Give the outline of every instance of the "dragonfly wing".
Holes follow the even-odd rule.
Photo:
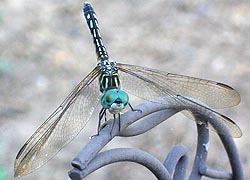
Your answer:
[[[224,123],[227,127],[234,137],[239,137],[243,134],[240,129],[235,122],[228,118],[207,107],[207,105],[212,105],[216,107],[226,107],[226,101],[232,100],[231,105],[235,105],[240,102],[240,97],[238,93],[229,86],[218,83],[211,81],[201,79],[161,72],[155,70],[137,66],[117,63],[117,67],[119,68],[119,73],[121,81],[122,88],[126,91],[143,99],[161,103],[172,106],[175,105],[187,106],[187,108],[193,109],[199,113],[207,115],[212,112],[212,113],[216,114],[218,120]],[[214,98],[213,92],[215,92],[215,96],[220,99],[227,98],[227,100],[221,102]],[[207,97],[210,97],[218,103],[212,101]],[[192,99],[196,99],[196,97],[198,101],[192,101]],[[223,134],[223,131],[217,133]],[[196,93],[192,93],[193,89]],[[188,97],[186,98],[179,98],[181,97]]]
[[[198,123],[204,123],[201,121],[205,121],[209,123],[211,130],[212,130],[221,134],[226,134],[226,132],[224,126],[220,124],[222,124],[226,125],[226,128],[230,133],[233,137],[237,137],[238,138],[242,136],[242,132],[239,126],[232,120],[224,115],[221,114],[212,109],[205,104],[194,99],[193,99],[179,95],[178,98],[179,98],[185,101],[188,106],[192,111],[192,113],[189,111],[181,111],[188,117],[192,116],[191,119],[195,119],[193,117],[198,115],[200,118]],[[205,117],[200,117],[200,113],[201,114],[206,115],[206,119],[203,118]],[[211,117],[212,118],[214,119],[214,115],[217,121],[210,122],[212,121]],[[217,129],[215,131],[215,129],[212,125],[212,124],[216,125]]]
[[[151,79],[157,84],[161,85],[165,89],[170,92],[177,95],[178,94],[192,98],[196,99],[206,104],[210,107],[215,108],[224,108],[234,106],[240,103],[240,96],[238,92],[231,87],[222,83],[217,82],[208,80],[202,79],[181,75],[169,73],[148,68],[137,66],[125,64],[118,63],[117,65],[121,71],[132,71],[146,79]]]
[[[167,90],[151,78],[144,76],[144,74],[138,73],[137,70],[133,69],[134,68],[130,69],[125,64],[124,66],[118,63],[117,65],[119,69],[119,75],[121,83],[121,88],[125,90],[127,92],[134,95],[146,100],[147,100],[168,105],[177,105],[180,103],[175,93],[172,91]]]
[[[85,126],[87,122],[90,118],[100,98],[100,95],[97,78],[100,72],[97,67],[91,71],[73,90],[62,103],[35,132],[28,140],[21,149],[18,154],[16,158],[14,169],[15,169],[15,176],[22,176],[28,174],[45,164],[49,160],[76,136]]]
[[[231,119],[224,115],[217,113],[217,117],[218,117],[220,122],[224,122],[224,125],[226,125],[227,129],[230,133],[233,136],[231,137],[240,138],[242,136],[242,132],[239,126]],[[224,132],[223,128],[220,127],[222,126],[218,126],[218,132],[210,123],[210,127],[212,130],[221,134],[225,134],[222,132]]]

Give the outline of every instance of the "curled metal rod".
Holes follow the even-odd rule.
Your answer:
[[[197,124],[198,136],[196,154],[191,173],[188,179],[197,180],[204,176],[220,179],[244,179],[243,172],[238,152],[233,140],[228,131],[223,132],[224,135],[218,134],[228,154],[230,164],[232,168],[232,173],[219,171],[213,169],[209,169],[206,164],[208,148],[209,148],[209,130],[206,122],[210,123],[216,131],[220,132],[220,130],[224,125],[217,121],[215,116],[200,114],[197,115],[197,111],[194,109],[187,106],[189,105],[184,106],[176,105],[168,106],[157,103],[146,102],[135,109],[140,109],[143,113],[131,111],[127,112],[121,116],[121,129],[119,129],[118,121],[110,120],[104,125],[99,135],[92,138],[71,163],[74,168],[69,173],[70,178],[75,180],[84,178],[85,177],[97,169],[108,164],[120,161],[132,161],[143,165],[149,169],[158,179],[162,179],[164,180],[170,178],[177,180],[185,179],[184,178],[187,167],[188,156],[184,146],[180,145],[175,146],[170,152],[164,162],[159,166],[159,160],[154,158],[154,162],[157,168],[150,168],[152,165],[149,159],[154,157],[152,156],[147,153],[137,149],[123,149],[119,148],[99,153],[105,145],[109,142],[116,136],[125,136],[123,137],[139,135],[151,129],[176,113],[185,109],[188,109],[196,114],[195,118],[197,122],[204,122],[201,124]],[[128,152],[141,152],[130,155],[129,156]],[[145,119],[135,122],[142,118]],[[111,152],[115,152],[115,156]],[[145,155],[140,157],[143,153]]]
[[[71,172],[70,177],[76,179],[83,178],[94,171],[106,165],[118,162],[127,161],[134,162],[143,165],[153,173],[157,179],[168,180],[172,180],[172,179],[166,168],[164,166],[160,161],[150,154],[142,150],[133,148],[116,148],[118,149],[113,149],[102,152],[97,155],[89,164],[84,170],[80,171],[75,170]],[[78,173],[80,173],[80,177],[79,175]]]
[[[168,154],[166,159],[163,164],[171,175],[172,175],[173,179],[177,179],[180,180],[185,178],[185,175],[188,163],[188,159],[187,150],[185,146],[181,145],[175,145]]]
[[[112,138],[119,135],[121,130],[121,132],[123,132],[127,126],[128,126],[134,122],[146,116],[156,112],[157,116],[162,117],[161,113],[168,113],[169,117],[176,113],[178,111],[174,109],[169,109],[161,104],[157,103],[148,102],[144,104],[137,107],[137,109],[140,109],[143,113],[131,111],[125,113],[125,114],[121,115],[121,127],[119,132],[119,128],[118,121],[113,122],[113,120],[108,121],[105,125],[100,132],[98,136],[94,136],[88,144],[83,148],[72,162],[71,161],[72,166],[80,169],[84,169],[88,164],[97,154],[108,142],[112,140]],[[145,129],[150,129],[154,127],[156,125],[147,123],[147,127],[145,124]],[[139,132],[139,130],[135,130],[135,132]],[[112,136],[110,136],[110,132],[112,132]],[[135,134],[130,133],[134,136]],[[157,122],[162,122],[162,120]],[[162,111],[162,110],[166,110],[167,111]],[[163,120],[166,120],[166,116],[165,119]],[[143,133],[142,130],[141,133]]]
[[[200,169],[202,169],[206,168],[206,163],[208,150],[209,142],[209,134],[207,126],[207,124],[200,124],[202,125],[197,124],[197,129],[198,135],[196,152],[195,159],[193,165],[192,171],[190,176],[189,179],[191,180],[195,179],[196,180],[201,179],[202,175],[200,172]]]
[[[232,174],[228,172],[213,170],[215,169],[203,168],[205,169],[200,169],[200,173],[205,176],[210,178],[221,179],[232,179]]]
[[[244,180],[243,168],[241,163],[239,154],[237,148],[233,139],[226,126],[221,122],[216,120],[216,116],[215,118],[212,113],[211,115],[210,113],[209,117],[205,117],[204,115],[204,118],[209,118],[209,122],[217,132],[220,132],[221,129],[223,129],[223,134],[218,133],[218,135],[227,153],[231,167],[232,171],[230,180],[231,179]],[[222,172],[220,173],[216,173],[224,176],[221,176],[221,179],[227,179],[228,175],[228,173],[226,172]],[[215,170],[207,169],[207,173],[210,175],[207,177],[211,177],[212,172],[216,172]],[[217,176],[213,178],[218,178]]]

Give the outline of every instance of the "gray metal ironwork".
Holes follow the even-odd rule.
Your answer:
[[[186,148],[182,145],[176,145],[171,149],[163,163],[147,152],[134,148],[118,148],[100,152],[104,146],[108,143],[116,136],[121,136],[126,137],[139,135],[153,128],[173,115],[178,112],[187,109],[195,114],[195,118],[197,122],[203,122],[202,124],[197,123],[197,133],[198,131],[197,145],[195,159],[193,163],[193,167],[189,177],[190,180],[196,180],[200,179],[204,176],[217,179],[232,179],[243,180],[244,178],[243,170],[237,149],[233,139],[229,132],[226,129],[223,134],[218,134],[223,144],[228,156],[231,167],[231,172],[227,172],[219,171],[206,166],[209,140],[209,130],[206,122],[210,123],[216,131],[220,131],[221,127],[227,129],[225,125],[216,119],[212,112],[205,114],[197,114],[197,111],[187,106],[180,107],[163,105],[158,103],[146,102],[135,108],[142,110],[142,113],[138,112],[137,113],[129,111],[121,116],[120,132],[118,121],[111,119],[103,127],[98,136],[93,137],[89,142],[74,159],[71,163],[74,168],[69,173],[69,177],[74,180],[82,179],[98,169],[112,163],[124,161],[131,161],[143,165],[151,171],[157,179],[164,180],[174,179],[179,180],[186,179],[188,156]],[[143,121],[136,122],[136,121],[144,117]]]
[[[237,150],[231,138],[230,134],[235,137],[240,137],[242,133],[239,127],[235,122],[210,108],[224,108],[237,105],[240,101],[240,94],[230,86],[217,82],[182,75],[174,74],[144,67],[111,61],[102,40],[96,14],[91,4],[86,2],[83,7],[83,11],[96,49],[97,57],[97,66],[78,84],[58,107],[45,121],[26,142],[17,154],[14,166],[15,176],[23,176],[32,172],[46,163],[52,158],[77,135],[85,126],[100,101],[102,106],[99,112],[99,120],[97,134],[89,143],[77,157],[73,160],[72,165],[76,168],[70,173],[70,177],[77,179],[82,178],[97,169],[108,164],[120,161],[133,161],[142,164],[152,171],[158,179],[183,179],[185,175],[187,160],[187,154],[185,150],[182,146],[176,146],[167,157],[163,164],[151,155],[140,150],[132,149],[119,149],[107,151],[99,154],[99,151],[110,141],[116,136],[133,136],[141,134],[149,130],[179,111],[187,110],[192,112],[197,123],[198,129],[198,135],[197,154],[191,174],[189,179],[199,179],[204,175],[219,178],[234,178],[241,179],[243,175]],[[207,147],[209,143],[207,125],[212,125],[216,132],[218,132],[221,139],[229,156],[232,169],[232,174],[215,171],[207,168],[206,164],[207,152]],[[128,93],[152,102],[153,103],[146,103],[134,109],[130,103]],[[116,120],[111,120],[103,125],[103,130],[100,128],[102,120],[106,121],[106,112],[111,113]],[[121,113],[128,105],[134,113],[128,112],[120,117]],[[135,122],[144,117],[146,117],[142,122],[133,124]],[[108,155],[112,152],[112,156]]]

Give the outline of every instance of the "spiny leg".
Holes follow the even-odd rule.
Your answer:
[[[120,114],[119,112],[118,115],[118,119],[119,131],[120,132],[121,127]]]
[[[142,113],[142,110],[138,109],[134,109],[130,103],[128,103],[128,104],[132,111],[136,111]]]
[[[112,127],[110,133],[111,137],[112,136],[112,132],[115,124],[116,118],[116,114],[113,115],[114,121],[113,119]],[[121,128],[120,117],[120,113],[118,113],[118,127],[119,125],[118,129],[119,127],[119,133]]]
[[[101,125],[101,121],[104,115],[105,121],[105,123],[107,119],[106,118],[106,110],[108,109],[102,108],[100,112],[99,113],[99,120],[98,124],[97,135],[99,135],[99,133]]]
[[[93,135],[90,137],[91,139],[96,136],[98,136],[101,129],[101,121],[104,115],[105,123],[107,121],[106,112],[107,109],[103,108],[102,108],[99,113],[99,119],[98,123],[97,134]]]
[[[113,119],[112,127],[110,133],[111,137],[112,136],[112,132],[114,127],[116,118],[115,114],[113,115],[114,121]]]
[[[95,135],[99,135],[101,125],[101,121],[104,116],[105,123],[107,121],[106,112],[107,109],[104,108],[103,107],[99,113],[99,118],[98,125],[97,134]],[[119,133],[121,129],[121,123],[120,118],[121,120],[120,113],[118,113],[118,123]],[[116,116],[114,113],[113,118],[114,116],[114,122],[113,120],[112,127],[110,133],[111,136],[112,134],[112,133],[114,126],[116,118]],[[134,109],[130,103],[128,103],[130,108],[131,108],[132,111],[138,111],[142,113],[142,110],[138,109]]]

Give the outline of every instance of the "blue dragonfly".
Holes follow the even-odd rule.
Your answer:
[[[83,8],[84,15],[94,42],[97,56],[97,65],[73,90],[60,105],[35,132],[27,141],[20,150],[17,155],[14,166],[15,176],[20,176],[27,175],[43,165],[52,158],[80,132],[85,126],[96,108],[101,104],[101,108],[99,112],[98,134],[100,130],[101,119],[106,117],[107,111],[112,114],[119,120],[120,113],[129,105],[133,111],[133,109],[129,102],[129,97],[128,93],[135,95],[143,99],[157,103],[182,105],[188,102],[202,113],[209,111],[215,114],[218,120],[224,123],[234,137],[239,137],[243,134],[235,122],[209,108],[223,108],[237,105],[240,101],[240,95],[231,87],[221,83],[182,75],[174,74],[139,66],[119,63],[110,60],[101,36],[96,14],[91,4],[86,2]]]

